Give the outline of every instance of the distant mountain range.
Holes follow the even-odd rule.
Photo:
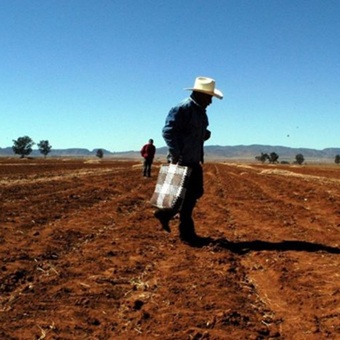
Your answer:
[[[336,155],[340,155],[340,148],[327,148],[322,150],[303,148],[293,148],[282,146],[260,145],[246,145],[226,146],[213,145],[209,146],[205,146],[205,160],[212,160],[234,159],[245,160],[253,160],[262,153],[269,153],[274,152],[279,155],[279,161],[294,161],[297,154],[302,154],[306,161],[334,161]],[[95,157],[98,149],[90,150],[83,148],[70,148],[66,149],[52,149],[48,156],[49,157]],[[132,159],[141,158],[139,151],[112,152],[101,148],[105,157],[114,158],[125,158]],[[11,147],[0,148],[0,157],[20,157],[15,155]],[[166,157],[167,151],[166,147],[157,148],[156,158],[161,159]],[[29,157],[43,157],[38,150],[33,150]]]
[[[316,161],[319,160],[330,160],[334,161],[335,156],[340,154],[340,148],[326,148],[322,150],[313,149],[305,148],[293,148],[282,146],[260,145],[239,145],[235,146],[205,146],[205,153],[207,158],[224,158],[247,159],[253,159],[262,153],[269,153],[275,152],[279,157],[279,161],[294,161],[297,154],[302,154],[307,162],[308,159]]]

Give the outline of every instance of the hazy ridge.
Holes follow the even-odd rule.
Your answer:
[[[282,146],[276,146],[255,144],[253,145],[243,145],[227,146],[213,145],[205,146],[205,159],[226,159],[224,158],[252,160],[262,153],[269,153],[274,152],[279,155],[279,161],[291,161],[295,160],[295,156],[300,153],[304,156],[305,160],[334,160],[335,156],[340,154],[340,148],[326,148],[321,150],[306,148],[293,148]],[[69,148],[65,149],[52,149],[48,156],[49,157],[95,157],[98,149],[91,150],[84,148]],[[134,150],[118,152],[114,152],[103,149],[104,157],[117,158],[141,158],[139,151]],[[0,148],[0,157],[20,157],[15,155],[11,147],[7,147],[5,148]],[[167,151],[167,147],[157,148],[156,158],[162,158],[166,157]],[[43,157],[38,150],[33,150],[30,156],[33,157]]]

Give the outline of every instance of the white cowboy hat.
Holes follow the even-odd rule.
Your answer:
[[[211,78],[205,77],[197,77],[194,84],[193,88],[185,88],[185,90],[190,90],[208,94],[212,96],[214,96],[220,99],[224,98],[223,97],[223,93],[219,90],[215,88],[215,80]]]

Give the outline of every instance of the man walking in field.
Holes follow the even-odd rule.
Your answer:
[[[203,145],[206,140],[210,138],[211,133],[208,129],[208,118],[206,113],[206,109],[212,102],[212,97],[223,98],[223,93],[215,88],[215,80],[205,77],[197,77],[193,87],[186,89],[192,91],[191,96],[171,109],[166,118],[165,126],[162,131],[163,137],[169,149],[169,159],[172,164],[176,164],[189,166],[192,170],[185,197],[181,209],[179,213],[180,219],[179,227],[180,237],[183,242],[194,245],[199,239],[195,231],[194,222],[192,218],[192,213],[197,201],[203,194],[203,173],[201,164],[203,163]],[[178,212],[164,209],[160,209],[155,212],[155,216],[161,223],[163,229],[170,232],[169,223],[170,219]]]
[[[156,150],[156,149],[153,143],[154,143],[153,139],[149,139],[148,143],[143,146],[140,152],[141,152],[142,157],[144,158],[143,169],[143,176],[146,177],[151,177],[151,169]]]

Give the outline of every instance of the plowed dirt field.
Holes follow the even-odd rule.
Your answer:
[[[221,163],[204,164],[205,194],[194,211],[196,232],[207,240],[202,247],[191,247],[180,242],[177,228],[178,220],[171,221],[172,234],[162,231],[154,217],[149,201],[155,185],[159,164],[153,165],[153,178],[145,179],[141,176],[141,162],[109,160],[98,161],[38,159],[24,160],[3,158],[0,164],[0,339],[270,339],[340,339],[340,168],[335,165],[308,165],[304,166]]]

